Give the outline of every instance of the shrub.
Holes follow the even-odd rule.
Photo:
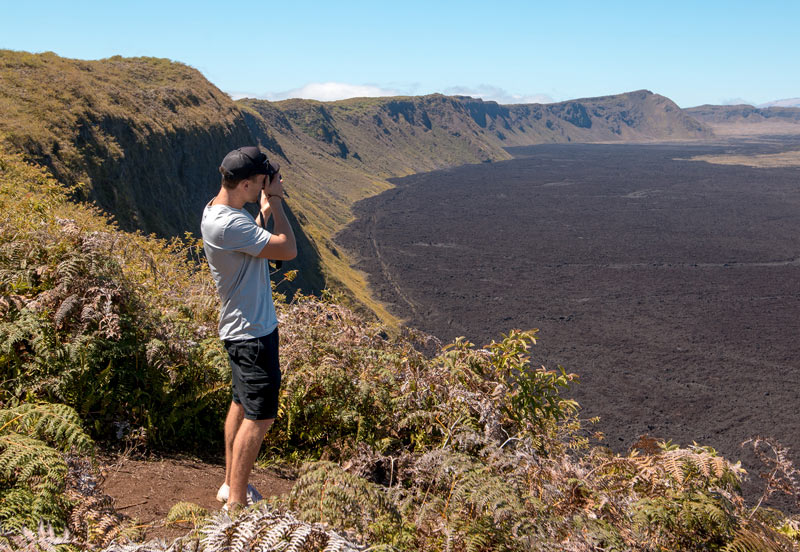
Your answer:
[[[10,403],[40,400],[69,404],[85,418],[93,435],[107,439],[143,427],[152,445],[188,448],[199,447],[220,441],[220,432],[208,428],[220,427],[227,401],[227,364],[216,331],[216,295],[210,280],[197,262],[199,242],[187,238],[168,241],[119,231],[110,219],[92,207],[69,202],[69,191],[38,168],[24,162],[20,156],[0,152],[0,308],[0,366],[6,375],[0,386],[0,401]]]

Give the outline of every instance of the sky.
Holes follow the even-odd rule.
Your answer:
[[[0,48],[33,52],[50,51],[67,58],[100,59],[115,55],[164,57],[190,65],[234,99],[247,96],[274,100],[296,97],[330,100],[356,96],[444,94],[461,94],[506,103],[552,102],[645,89],[669,97],[681,107],[709,104],[749,103],[754,105],[800,96],[800,0],[591,1],[439,1],[435,0],[314,2],[300,0],[232,2],[167,0],[39,1],[0,0]]]

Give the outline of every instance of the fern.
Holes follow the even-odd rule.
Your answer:
[[[91,466],[88,461],[72,457],[68,459],[69,473],[67,480],[67,496],[74,506],[68,517],[68,527],[72,535],[72,543],[83,549],[91,549],[109,546],[113,542],[119,543],[140,538],[139,528],[127,522],[125,516],[115,510],[113,499],[100,491],[97,481],[91,471]]]
[[[190,523],[195,526],[202,520],[208,516],[208,510],[196,504],[188,502],[179,502],[171,507],[165,519],[166,524]]]
[[[706,494],[694,493],[677,493],[669,492],[662,496],[640,500],[634,507],[634,524],[662,546],[683,548],[696,547],[718,548],[727,542],[733,534],[736,523],[732,513],[728,511],[721,500],[716,500]]]
[[[23,526],[15,535],[0,535],[0,549],[18,552],[54,552],[60,550],[70,550],[69,545],[74,544],[68,531],[59,535],[53,527],[40,523],[36,532]],[[3,546],[5,540],[5,546]]]
[[[76,414],[72,409],[63,405],[37,404],[24,404],[10,409],[0,409],[0,487],[0,522],[5,526],[18,529],[37,527],[41,520],[58,528],[63,528],[70,502],[64,495],[68,470],[67,463],[59,450],[77,450],[84,453],[91,452],[92,443],[82,429]]]
[[[299,478],[292,489],[289,502],[290,508],[299,512],[300,519],[313,522],[325,522],[344,529],[355,529],[363,533],[369,525],[383,516],[387,516],[395,523],[400,523],[400,516],[393,504],[381,488],[360,477],[347,473],[334,463],[328,462],[318,462],[304,465]]]
[[[505,479],[492,473],[486,468],[481,467],[467,472],[457,479],[449,502],[471,515],[488,517],[496,524],[515,519],[523,519],[527,513],[523,502],[514,489]]]
[[[788,550],[792,550],[792,542],[781,535],[772,531],[759,530],[752,528],[744,527],[740,527],[736,532],[732,541],[723,547],[721,552],[784,552]]]
[[[208,337],[214,334],[218,300],[212,283],[199,264],[186,256],[187,249],[196,249],[197,239],[164,240],[120,232],[111,220],[94,208],[69,202],[67,189],[45,173],[0,149],[0,204],[3,214],[0,225],[0,371],[4,374],[0,392],[0,405],[29,401],[64,402],[84,414],[95,436],[112,437],[114,422],[125,422],[134,427],[144,427],[152,443],[195,444],[199,447],[222,439],[216,432],[198,431],[223,416],[226,401],[217,357],[205,355]],[[167,346],[156,352],[147,344],[161,341]],[[206,441],[198,444],[198,434]]]
[[[17,434],[0,436],[0,523],[5,526],[18,529],[24,526],[31,528],[36,527],[40,520],[51,523],[57,527],[63,527],[65,514],[69,505],[63,495],[67,466],[59,453],[41,441]]]
[[[699,482],[704,483],[715,483],[727,486],[738,486],[739,476],[745,472],[741,467],[740,463],[733,464],[718,455],[713,450],[695,445],[689,449],[680,449],[668,450],[655,457],[657,461],[676,482],[685,487],[695,485]]]
[[[345,552],[362,550],[365,548],[357,545],[319,524],[311,524],[297,519],[289,514],[281,514],[269,510],[264,506],[245,510],[232,518],[223,512],[211,517],[205,526],[201,528],[202,537],[201,542],[203,552],[220,552],[224,550],[298,551],[303,550],[324,550],[330,552]]]
[[[73,449],[78,453],[87,454],[91,452],[93,447],[92,441],[84,431],[77,413],[71,408],[63,404],[24,403],[16,407],[0,410],[0,435],[11,433],[20,433],[47,442],[50,446],[66,451]]]

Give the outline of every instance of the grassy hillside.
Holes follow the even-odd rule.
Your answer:
[[[0,132],[5,142],[50,169],[61,180],[70,184],[84,183],[87,197],[115,216],[123,227],[174,236],[190,229],[190,222],[200,220],[195,213],[203,205],[197,199],[214,194],[214,172],[229,143],[245,141],[250,138],[238,109],[230,99],[188,66],[156,58],[111,58],[99,61],[68,60],[49,53],[38,55],[0,50]]]
[[[668,99],[645,91],[545,105],[540,104],[504,106],[471,98],[436,95],[418,97],[364,98],[325,103],[306,100],[275,102],[248,100],[234,102],[193,68],[164,59],[116,57],[97,61],[63,59],[51,53],[33,54],[0,49],[0,141],[50,170],[63,182],[78,186],[74,195],[95,201],[102,209],[114,215],[122,228],[171,237],[197,231],[203,206],[219,187],[218,163],[227,151],[245,144],[259,143],[281,163],[290,199],[288,204],[300,235],[301,256],[286,268],[300,268],[297,287],[317,293],[325,287],[338,287],[394,327],[399,322],[371,298],[363,275],[350,268],[350,260],[331,240],[351,219],[352,203],[389,188],[388,178],[451,166],[509,159],[504,147],[551,142],[692,139],[710,136],[708,129],[687,116]]]
[[[0,49],[0,141],[14,151],[24,152],[27,158],[50,169],[63,183],[78,187],[72,195],[92,201],[115,218],[121,228],[177,237],[188,231],[197,235],[203,206],[219,190],[219,162],[230,149],[256,142],[239,107],[193,68],[164,59],[148,58],[113,58],[97,61],[69,60],[50,53],[37,55]],[[299,242],[304,254],[298,262],[287,263],[287,269],[302,268],[296,284],[306,290],[321,290],[325,284],[314,246],[296,224]],[[260,134],[262,144],[273,146],[267,129]]]

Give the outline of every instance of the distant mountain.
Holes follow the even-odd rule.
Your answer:
[[[744,104],[742,105],[704,105],[682,110],[688,115],[712,128],[715,133],[721,135],[789,134],[800,134],[800,108],[790,107],[776,107],[760,108]]]
[[[557,141],[589,142],[600,141],[644,141],[678,139],[698,139],[711,137],[713,134],[709,128],[688,116],[670,99],[646,90],[640,90],[623,94],[602,97],[578,99],[552,104],[541,105],[537,104],[508,106],[512,114],[522,124],[518,127],[524,134],[529,128],[542,137],[539,141],[533,141],[515,132],[518,145]]]
[[[757,107],[761,108],[776,107],[789,107],[800,108],[800,98],[792,98],[786,99],[778,100],[761,104]]]
[[[116,217],[122,227],[169,236],[197,231],[202,207],[219,187],[218,162],[227,151],[245,144],[260,143],[282,167],[303,243],[301,288],[313,291],[339,280],[363,302],[368,302],[364,282],[330,240],[351,218],[350,208],[355,201],[389,188],[388,178],[457,165],[510,159],[504,147],[559,142],[636,141],[702,139],[713,135],[708,127],[689,116],[669,99],[645,90],[604,97],[580,99],[553,104],[504,105],[463,96],[428,95],[419,97],[361,98],[326,103],[310,100],[263,101],[230,99],[193,68],[164,59],[115,57],[97,61],[70,60],[51,53],[39,54],[0,50],[0,146],[25,153],[29,159],[50,168],[62,182],[82,185],[86,196]]]

